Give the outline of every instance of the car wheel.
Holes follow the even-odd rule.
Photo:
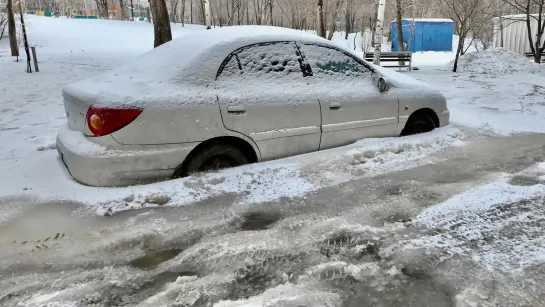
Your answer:
[[[185,174],[189,175],[200,172],[205,172],[214,171],[243,165],[248,163],[248,159],[238,147],[227,144],[215,144],[210,146],[209,146],[202,149],[192,156],[191,160],[189,161],[185,170]]]
[[[425,115],[421,115],[411,120],[410,120],[406,125],[402,133],[402,136],[412,135],[417,134],[429,132],[435,129],[435,124],[433,120],[430,116]]]

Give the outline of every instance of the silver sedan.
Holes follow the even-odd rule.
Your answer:
[[[271,27],[242,26],[208,30],[177,39],[147,53],[134,61],[101,75],[68,85],[62,90],[68,124],[58,131],[57,149],[72,177],[83,184],[95,186],[119,186],[132,185],[312,152],[349,144],[363,138],[399,136],[426,132],[449,123],[449,113],[445,99],[441,93],[407,76],[378,67],[362,60],[361,56],[314,35],[294,30]]]

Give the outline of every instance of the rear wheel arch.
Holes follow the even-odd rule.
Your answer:
[[[196,146],[185,159],[182,164],[178,166],[173,175],[174,178],[177,178],[187,176],[187,169],[190,162],[197,155],[204,150],[213,146],[220,144],[230,145],[240,149],[247,159],[248,163],[253,163],[258,162],[258,154],[252,145],[247,141],[241,138],[233,136],[224,136],[210,139],[203,142]]]

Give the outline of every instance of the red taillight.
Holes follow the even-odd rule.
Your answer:
[[[142,111],[142,109],[134,107],[99,107],[91,106],[88,111],[86,117],[87,124],[89,129],[94,136],[102,136],[110,134],[124,127],[130,123],[140,115]]]

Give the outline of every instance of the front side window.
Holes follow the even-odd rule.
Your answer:
[[[231,79],[237,77],[248,79],[252,79],[282,82],[291,82],[295,80],[301,80],[303,76],[297,54],[297,46],[292,42],[272,42],[252,45],[242,48],[232,53],[224,62],[218,73],[218,80]]]
[[[306,60],[310,65],[314,78],[324,78],[330,80],[344,81],[368,79],[371,81],[372,71],[360,62],[351,56],[341,51],[328,47],[310,44],[301,44],[300,48]]]

